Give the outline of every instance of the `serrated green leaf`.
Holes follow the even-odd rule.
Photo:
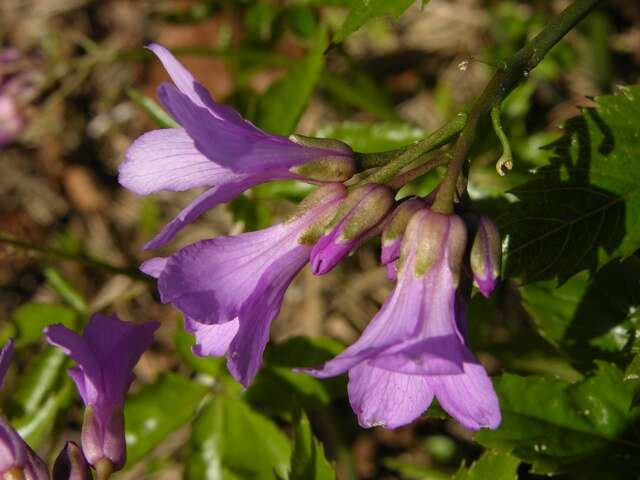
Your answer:
[[[185,469],[186,478],[196,480],[212,478],[236,479],[277,480],[288,477],[291,448],[288,440],[272,421],[252,409],[241,399],[221,393],[204,406],[194,425],[193,434],[189,444],[188,453],[189,460]]]
[[[495,480],[517,480],[517,470],[520,463],[519,459],[507,453],[503,453],[494,451],[487,451],[467,469],[462,465],[453,478],[453,480],[484,480],[488,479]]]
[[[145,387],[140,391],[126,400],[124,413],[125,417],[127,452],[127,465],[131,466],[141,459],[168,437],[172,433],[185,424],[193,417],[198,406],[208,391],[204,386],[188,380],[181,376],[171,373],[165,373],[154,383]]]
[[[256,125],[272,134],[288,135],[292,133],[305,109],[317,83],[324,64],[324,54],[327,44],[327,37],[325,29],[318,29],[312,47],[305,57],[296,62],[286,75],[273,83],[258,103],[255,121]]]
[[[369,20],[373,18],[387,15],[391,15],[395,20],[416,0],[354,0],[349,3],[351,7],[347,17],[339,30],[333,35],[332,42],[336,44],[341,42],[351,34],[355,32]],[[426,4],[428,0],[423,0],[422,4]]]
[[[16,347],[20,348],[34,343],[41,339],[43,335],[43,331],[46,326],[56,323],[60,323],[70,329],[74,329],[77,316],[75,311],[62,305],[38,303],[27,303],[20,306],[13,314],[13,321],[17,329],[16,334]]]
[[[294,439],[294,446],[291,458],[291,472],[289,478],[291,480],[332,480],[336,478],[335,472],[325,457],[323,446],[313,434],[310,423],[307,417],[303,413],[295,430]]]
[[[369,123],[361,123],[349,121],[325,125],[316,132],[316,136],[324,138],[332,138],[340,140],[351,146],[354,151],[368,153],[397,149],[415,142],[424,138],[424,131],[407,123],[395,122]]]
[[[569,355],[572,363],[583,370],[591,368],[594,358],[623,361],[623,350],[640,321],[637,312],[640,305],[640,260],[631,258],[623,263],[613,262],[603,268],[590,280],[588,272],[582,272],[574,276],[561,286],[556,286],[555,281],[537,282],[525,286],[520,289],[525,309],[532,317],[541,335],[554,345]]]
[[[502,423],[496,431],[482,430],[474,437],[478,442],[487,447],[509,452],[524,461],[532,464],[535,473],[552,473],[570,471],[580,479],[623,478],[640,467],[640,445],[632,431],[638,420],[640,409],[630,410],[632,391],[624,382],[622,373],[616,366],[602,362],[597,362],[598,370],[591,376],[574,384],[558,379],[550,379],[537,376],[523,377],[507,374],[495,379],[495,387],[499,396],[503,418]]]
[[[129,88],[126,93],[132,101],[145,112],[154,123],[160,128],[174,128],[179,127],[178,123],[156,102],[135,89]]]
[[[518,277],[525,282],[557,278],[562,282],[581,270],[595,270],[613,258],[627,257],[640,248],[640,164],[637,160],[640,155],[640,86],[620,88],[618,95],[607,95],[596,98],[594,108],[584,109],[582,115],[567,122],[564,137],[550,146],[554,152],[551,164],[538,170],[534,179],[511,191],[520,200],[508,205],[498,221],[502,234],[508,236],[508,247],[505,259],[506,274],[510,277]]]

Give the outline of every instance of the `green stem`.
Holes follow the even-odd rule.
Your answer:
[[[554,45],[559,41],[599,4],[602,0],[577,0],[551,20],[547,26],[533,39],[506,62],[504,68],[495,74],[473,106],[466,124],[453,148],[452,159],[437,194],[432,209],[441,213],[452,213],[454,198],[457,192],[457,182],[467,159],[469,152],[474,141],[480,120],[486,115],[508,95],[519,82],[526,78],[531,70],[536,67]]]
[[[146,282],[150,281],[149,277],[143,274],[136,269],[132,268],[128,268],[118,267],[87,256],[69,253],[61,250],[52,249],[36,245],[23,241],[3,232],[0,232],[0,243],[4,243],[15,247],[34,252],[50,257],[58,259],[69,260],[79,262],[87,266],[107,271],[111,273],[124,275],[138,280],[142,280]]]
[[[391,160],[379,169],[366,178],[364,182],[371,183],[386,183],[392,179],[404,168],[421,156],[434,150],[447,143],[463,129],[467,118],[467,114],[461,113],[449,122],[439,129],[432,133],[425,139],[402,150],[402,153]],[[389,154],[383,151],[382,156]],[[394,151],[396,156],[400,151]]]

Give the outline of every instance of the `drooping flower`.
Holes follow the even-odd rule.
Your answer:
[[[412,215],[403,242],[396,287],[359,339],[342,353],[319,368],[310,370],[316,377],[328,377],[349,371],[348,391],[351,404],[358,417],[360,424],[365,427],[380,426],[395,428],[411,422],[427,409],[435,396],[444,410],[469,429],[496,428],[501,420],[498,401],[487,373],[465,345],[464,316],[464,304],[458,291],[461,266],[466,246],[466,229],[461,219],[454,215],[443,215],[424,209]]]
[[[81,436],[82,449],[88,462],[96,468],[109,464],[114,471],[123,467],[126,459],[123,407],[127,391],[134,378],[132,370],[142,354],[152,344],[154,331],[160,326],[157,322],[148,322],[137,324],[122,321],[114,315],[108,316],[94,314],[90,319],[81,336],[60,324],[52,325],[44,330],[50,344],[61,348],[69,357],[76,361],[77,365],[69,369],[68,373],[75,383],[86,407]]]
[[[247,189],[264,182],[282,179],[299,179],[321,182],[344,181],[354,174],[353,152],[347,145],[336,140],[306,138],[301,136],[284,137],[266,133],[245,120],[232,108],[217,104],[202,85],[180,64],[166,48],[153,43],[148,48],[157,55],[172,79],[174,85],[162,84],[159,89],[160,100],[181,127],[151,131],[143,135],[132,144],[119,168],[119,181],[126,188],[140,195],[145,195],[163,190],[180,191],[198,187],[208,187],[206,191],[199,196],[146,245],[146,249],[158,248],[168,242],[183,228],[215,205],[229,201]]]
[[[394,204],[394,195],[392,190],[386,186],[375,184],[367,184],[353,190],[341,204],[327,233],[320,238],[314,246],[311,255],[311,263],[313,274],[320,275],[325,274],[334,268],[341,259],[375,234]]]
[[[325,226],[332,218],[339,203],[346,195],[345,186],[336,183],[324,185],[308,196],[300,205],[298,214],[288,221],[263,230],[198,242],[184,248],[167,258],[156,258],[144,263],[140,270],[157,278],[161,301],[171,303],[185,314],[187,330],[195,334],[197,343],[193,351],[199,355],[226,355],[229,370],[238,381],[246,386],[250,384],[262,363],[262,355],[269,338],[270,324],[279,312],[285,292],[292,280],[308,261],[313,242],[319,237]]]
[[[92,480],[92,475],[88,464],[81,450],[75,442],[67,441],[61,452],[56,459],[53,469],[53,480]]]
[[[397,277],[396,261],[400,258],[401,245],[404,234],[409,221],[414,213],[427,205],[423,199],[414,197],[403,201],[398,205],[385,221],[384,227],[382,233],[382,244],[380,261],[382,265],[387,267],[387,277],[391,280],[395,281]]]
[[[16,49],[11,48],[0,51],[0,148],[9,143],[21,134],[26,125],[26,120],[20,106],[33,91],[34,77],[34,71],[24,66],[27,62],[23,55]]]
[[[489,297],[495,289],[499,280],[501,264],[501,246],[500,235],[496,225],[488,217],[482,216],[475,222],[475,234],[470,255],[470,264],[474,280],[474,283],[485,297]]]
[[[21,478],[27,480],[49,480],[49,475],[46,464],[40,459],[6,420],[0,413],[0,478]],[[0,387],[8,369],[11,360],[13,356],[13,341],[11,338],[5,345],[0,352]]]

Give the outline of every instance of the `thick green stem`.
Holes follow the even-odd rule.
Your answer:
[[[473,106],[469,114],[469,118],[454,147],[451,161],[437,194],[432,208],[436,211],[442,213],[453,213],[453,203],[457,190],[457,182],[467,159],[469,152],[474,141],[479,122],[486,115],[508,95],[519,82],[526,78],[531,70],[536,67],[554,45],[559,41],[599,4],[602,0],[576,0],[575,2],[550,21],[548,25],[533,39],[506,62],[505,67],[495,74]]]
[[[365,179],[366,183],[386,183],[395,177],[401,170],[409,165],[418,158],[446,144],[463,129],[467,118],[466,114],[457,114],[455,118],[431,134],[425,139],[415,144],[408,147],[401,153]]]

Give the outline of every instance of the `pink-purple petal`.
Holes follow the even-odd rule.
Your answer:
[[[199,356],[224,356],[227,352],[231,343],[237,334],[239,327],[239,321],[237,318],[221,324],[205,324],[187,317],[185,320],[185,330],[194,335],[196,341],[192,349],[193,353]]]
[[[148,132],[136,139],[126,152],[125,159],[118,168],[119,174],[119,183],[126,188],[140,195],[146,195],[164,190],[173,191],[182,191],[199,187],[210,187],[237,180],[241,176],[217,164],[205,156],[196,148],[195,143],[182,127],[170,129],[155,130]]]
[[[378,368],[363,363],[349,370],[349,379],[348,390],[350,403],[358,418],[359,424],[365,428],[380,426],[393,429],[408,424],[417,418],[426,410],[433,400],[433,394],[423,376],[402,374]]]
[[[427,377],[428,383],[443,409],[458,421],[466,428],[472,430],[478,430],[482,428],[496,429],[501,424],[501,415],[499,401],[489,377],[484,368],[467,349],[465,353],[464,374],[444,376],[433,376]]]

